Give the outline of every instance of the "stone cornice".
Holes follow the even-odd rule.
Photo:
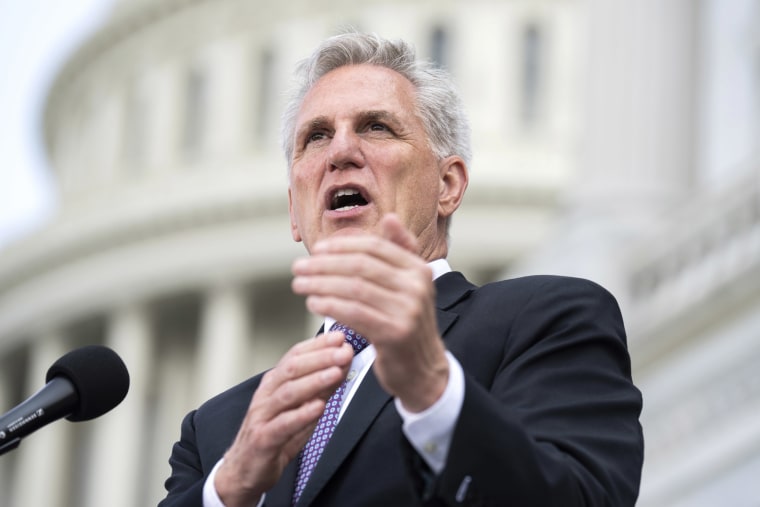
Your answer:
[[[249,220],[259,221],[269,217],[287,214],[287,209],[283,203],[282,195],[268,197],[245,195],[231,200],[198,202],[192,205],[177,207],[148,215],[119,217],[111,213],[113,220],[92,224],[87,228],[57,220],[28,240],[12,246],[0,254],[0,296],[26,281],[74,261],[79,261],[92,255],[133,244],[187,231],[217,226],[227,223]]]
[[[278,216],[286,222],[287,204],[284,199],[284,187],[269,185],[221,197],[211,194],[203,196],[187,196],[171,205],[159,202],[149,208],[142,205],[132,205],[133,214],[124,209],[110,210],[104,205],[102,214],[97,212],[97,208],[80,214],[97,216],[95,220],[84,217],[57,217],[47,226],[31,237],[0,251],[0,297],[17,286],[74,261],[80,261],[90,256],[141,242],[150,241],[184,232],[215,227],[234,222],[249,221],[253,223]],[[485,209],[494,214],[495,209],[549,210],[555,205],[556,195],[555,190],[544,188],[517,188],[492,184],[480,185],[475,184],[468,189],[467,201],[459,212],[460,216]],[[469,247],[477,249],[477,244],[458,244],[459,251]],[[117,195],[111,201],[119,201]]]
[[[669,221],[667,226],[637,241],[638,248],[633,248],[626,269],[631,290],[631,320],[635,325],[634,333],[638,341],[634,343],[639,355],[638,360],[645,363],[702,329],[751,300],[760,296],[760,227],[760,172],[749,170],[745,177],[731,186],[713,194],[697,196]]]
[[[133,8],[127,7],[120,7],[114,10],[114,14],[108,22],[77,49],[58,72],[50,87],[43,111],[45,130],[45,145],[49,148],[51,143],[50,120],[54,110],[66,94],[68,86],[108,53],[131,38],[141,35],[150,27],[196,8],[207,8],[208,14],[218,17],[212,24],[205,15],[198,18],[204,28],[229,36],[231,28],[245,28],[250,31],[265,29],[273,24],[266,19],[273,17],[285,20],[292,19],[294,12],[300,12],[302,16],[307,17],[312,13],[323,13],[324,6],[307,1],[296,0],[274,7],[263,8],[259,3],[242,0],[157,0],[150,2],[141,2]],[[341,2],[332,2],[330,8],[335,10],[352,8],[357,9],[367,8],[368,4],[358,5],[348,0]],[[212,42],[201,37],[189,26],[181,38],[191,40],[198,44]],[[174,38],[166,42],[170,44],[176,43],[177,33],[166,33]],[[388,2],[388,0],[371,0],[370,4]],[[226,8],[218,4],[229,4]]]
[[[120,16],[113,18],[86,41],[81,46],[67,61],[57,74],[51,86],[44,108],[45,126],[49,125],[51,112],[60,96],[66,93],[67,86],[89,66],[120,43],[133,36],[149,25],[153,24],[195,4],[201,3],[208,0],[162,0],[158,1],[140,4],[140,8],[122,12]],[[49,128],[45,128],[45,145],[50,147]]]

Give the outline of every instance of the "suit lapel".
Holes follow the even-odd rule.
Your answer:
[[[358,389],[325,448],[302,493],[297,506],[309,505],[335,472],[371,425],[384,406],[391,401],[391,396],[381,388],[371,368]]]
[[[443,275],[436,280],[437,298],[437,307],[441,310],[448,310],[471,294],[477,287],[470,282],[459,272],[450,272]],[[444,334],[443,329],[440,334]]]
[[[272,489],[266,492],[265,506],[290,506],[292,503],[294,488],[296,478],[298,457],[290,461],[286,466],[278,482],[274,485]]]
[[[340,421],[309,479],[296,507],[309,506],[370,427],[384,406],[392,400],[391,396],[382,389],[372,369],[370,369]],[[436,279],[437,297],[437,316],[439,331],[444,338],[451,325],[457,320],[458,314],[450,309],[470,294],[476,288],[458,272],[450,272]],[[289,505],[294,489],[297,459],[295,459],[286,468],[278,484],[267,494],[267,505]]]

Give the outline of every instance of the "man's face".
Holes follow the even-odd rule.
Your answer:
[[[438,202],[442,188],[440,165],[431,149],[421,121],[416,115],[415,90],[412,84],[400,74],[384,67],[368,65],[343,66],[324,75],[306,95],[296,119],[295,140],[289,186],[289,199],[292,235],[295,241],[303,241],[308,251],[315,242],[335,234],[378,232],[376,228],[381,218],[390,211],[396,213],[407,228],[418,238],[423,258],[430,259],[445,255],[445,230]]]

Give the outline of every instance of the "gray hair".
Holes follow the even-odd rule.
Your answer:
[[[331,37],[323,42],[310,57],[299,62],[295,70],[296,88],[287,105],[282,118],[282,146],[290,170],[293,154],[296,117],[306,94],[322,76],[342,66],[364,64],[377,65],[396,71],[410,81],[416,89],[417,113],[423,124],[434,154],[440,159],[453,155],[459,155],[468,166],[471,158],[470,129],[461,99],[448,72],[435,66],[432,62],[417,60],[413,46],[401,40],[391,41],[374,34],[351,32]]]

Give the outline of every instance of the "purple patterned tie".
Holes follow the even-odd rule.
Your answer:
[[[299,456],[297,478],[293,498],[293,505],[295,505],[304,489],[310,475],[317,463],[338,422],[338,416],[345,392],[347,381],[344,381],[329,398],[324,411],[312,435]],[[369,344],[366,339],[348,327],[336,322],[329,330],[344,332],[346,340],[354,349],[354,355],[358,353]]]

